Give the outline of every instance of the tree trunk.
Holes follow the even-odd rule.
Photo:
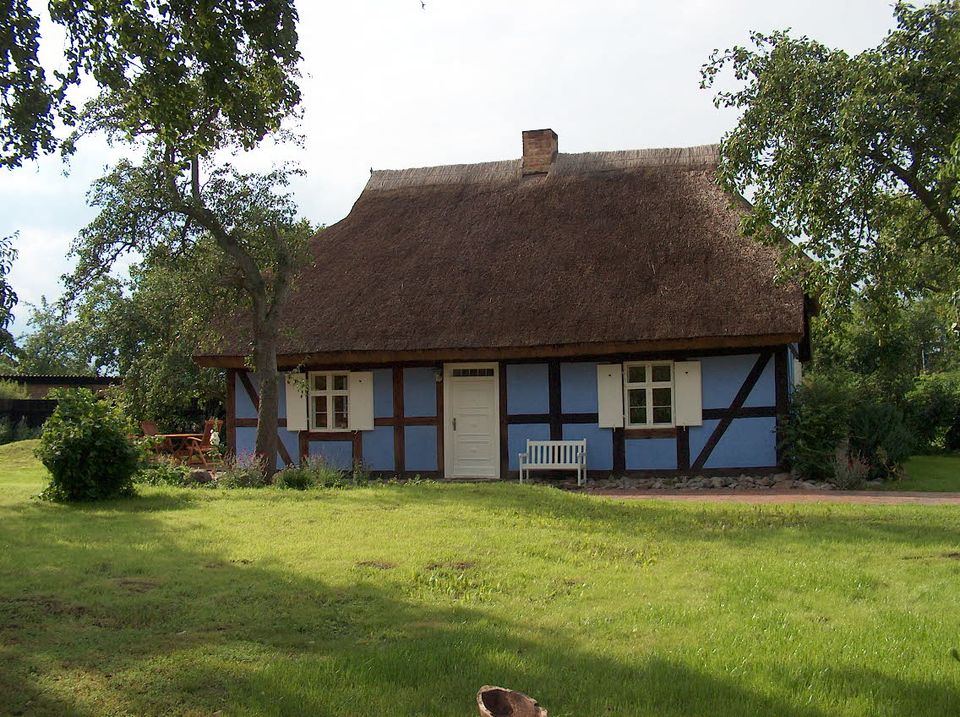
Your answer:
[[[278,453],[278,398],[277,335],[276,327],[270,326],[266,320],[258,317],[255,321],[254,339],[254,364],[259,380],[259,404],[255,446],[256,457],[262,462],[265,479],[269,481],[275,473]]]

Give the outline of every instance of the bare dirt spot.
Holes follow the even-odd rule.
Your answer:
[[[383,560],[364,560],[356,563],[356,567],[367,568],[371,568],[381,570],[388,570],[398,567],[395,562]]]
[[[959,560],[960,560],[960,552],[951,552],[943,555],[944,558]]]
[[[244,558],[239,558],[241,559],[237,559],[230,561],[235,564],[246,565],[252,564],[253,562],[252,560]]]
[[[12,612],[20,612],[28,610],[39,612],[46,615],[63,616],[69,616],[79,618],[89,614],[89,609],[83,605],[66,603],[54,597],[46,596],[25,596],[6,599],[6,605],[10,607]]]
[[[123,588],[132,593],[143,593],[158,588],[161,583],[156,580],[145,578],[116,578],[113,581],[116,586]]]
[[[451,569],[453,570],[462,572],[473,568],[476,564],[470,561],[453,561],[449,562],[433,562],[425,566],[427,570]]]

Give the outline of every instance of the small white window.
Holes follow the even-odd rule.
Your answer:
[[[345,372],[310,372],[309,377],[309,409],[310,429],[316,431],[332,431],[349,430],[349,374]]]
[[[626,423],[627,427],[669,427],[674,425],[673,367],[672,362],[638,362],[624,364],[624,390]]]

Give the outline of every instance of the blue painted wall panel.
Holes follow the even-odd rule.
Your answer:
[[[571,440],[587,439],[587,470],[612,470],[613,465],[612,452],[612,429],[599,428],[596,424],[565,424],[562,428],[562,439]],[[594,373],[594,383],[597,381]]]
[[[525,414],[543,414],[549,412],[549,372],[547,364],[515,364],[506,366],[507,400],[508,415]]]
[[[561,410],[565,413],[594,413],[598,412],[597,364],[593,362],[561,364]]]
[[[417,368],[407,368],[403,370],[404,414],[408,416],[420,417],[436,415],[437,400],[436,396],[437,386],[434,367],[419,367]]]
[[[245,387],[241,383],[239,371],[235,379],[236,417],[241,418],[257,418],[257,413]],[[281,373],[278,379],[278,418],[286,418],[286,403],[285,374]],[[251,384],[259,396],[259,381],[255,372],[247,372]]]
[[[676,438],[658,438],[656,439],[629,439],[625,441],[626,470],[677,469]]]
[[[236,456],[242,460],[253,456],[255,451],[255,442],[256,428],[252,427],[236,427],[236,443],[235,452]]]
[[[377,369],[373,371],[374,399],[374,416],[380,418],[393,417],[393,374],[392,369]]]
[[[526,450],[526,440],[550,440],[550,426],[546,424],[514,424],[508,426],[508,446],[509,470],[519,470],[519,460],[518,455]]]
[[[719,424],[719,420],[704,420],[702,426],[689,426],[690,460],[692,465],[715,428]]]
[[[437,470],[437,428],[433,426],[405,426],[404,430],[405,446],[405,466],[407,471],[428,471]]]
[[[346,470],[351,470],[353,466],[352,447],[352,441],[311,441],[309,445],[309,456],[312,458],[323,458],[327,465],[337,469]]]
[[[286,449],[290,457],[294,464],[300,463],[299,446],[299,433],[286,430],[287,429],[282,427],[278,429],[278,435],[280,440]],[[286,465],[285,461],[278,455],[278,468],[282,468]]]
[[[733,420],[704,466],[710,468],[739,467],[771,467],[776,465],[775,417],[764,417],[762,418],[742,418]]]
[[[235,388],[236,416],[239,418],[257,418],[257,413],[240,378],[240,371],[235,376]],[[254,374],[249,374],[252,383],[256,387],[256,380]]]
[[[744,405],[749,407],[758,406],[774,406],[776,402],[775,367],[775,359],[772,355],[760,376],[757,383],[745,401]]]
[[[371,431],[365,431],[361,433],[362,439],[363,462],[365,467],[377,471],[390,471],[395,469],[394,448],[394,428],[390,426],[380,426]]]
[[[753,354],[710,357],[700,358],[701,366],[703,408],[727,408],[732,402],[756,360],[757,356]]]

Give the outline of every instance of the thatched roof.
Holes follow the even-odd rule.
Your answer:
[[[624,346],[668,348],[744,345],[800,339],[803,329],[803,296],[798,286],[775,284],[776,251],[738,235],[739,212],[715,181],[717,147],[702,147],[557,155],[547,175],[524,176],[520,160],[374,172],[348,216],[319,234],[312,245],[314,264],[301,273],[285,312],[280,363],[385,356],[404,357],[464,350],[488,357],[498,352],[548,348],[554,355],[611,352]],[[247,343],[238,338],[220,355],[237,355]]]

